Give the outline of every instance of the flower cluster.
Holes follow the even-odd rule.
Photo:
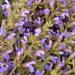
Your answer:
[[[75,0],[15,0],[17,1],[11,0],[4,0],[4,1],[1,5],[0,3],[1,9],[2,9],[0,13],[3,14],[3,18],[1,22],[0,23],[0,74],[7,75],[64,75],[75,75],[75,45],[75,17]]]

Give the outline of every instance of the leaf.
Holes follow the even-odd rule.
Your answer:
[[[3,4],[3,0],[0,0],[0,4]]]
[[[39,70],[42,71],[45,67],[46,63],[47,65],[47,60],[46,60],[42,63],[40,60],[35,67]],[[41,66],[40,67],[40,65],[41,65]]]
[[[51,73],[51,75],[58,75],[56,71],[57,70],[52,70]]]
[[[0,24],[3,18],[3,12],[1,6],[0,4]]]
[[[54,25],[50,23],[52,22],[51,21],[47,21],[45,25],[43,27],[44,32],[45,31],[49,31],[49,27],[52,27]]]
[[[75,72],[72,72],[71,75],[75,75]]]

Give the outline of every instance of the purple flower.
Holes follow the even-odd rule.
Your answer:
[[[23,12],[22,10],[21,16],[28,18],[27,17],[27,15],[31,12],[28,10],[24,10]]]
[[[27,36],[24,35],[24,41],[27,42],[28,40],[27,41]]]
[[[23,48],[17,48],[16,46],[16,51],[18,56],[19,56],[24,52]]]
[[[5,10],[6,8],[6,4],[2,5],[2,10]]]
[[[74,36],[75,34],[75,29],[74,28],[72,32],[71,35],[72,36]]]
[[[45,15],[44,14],[43,10],[39,10],[39,12],[41,15]]]
[[[36,52],[36,56],[41,57],[45,55],[43,54],[45,54],[43,50],[39,50]]]
[[[5,5],[6,9],[10,9],[11,7],[11,6],[8,0],[5,0],[6,6]]]
[[[14,40],[14,35],[15,37],[16,33],[12,33],[6,37],[8,38],[6,39],[13,40]]]
[[[75,44],[75,41],[72,41],[72,44]]]
[[[70,11],[71,10],[67,9],[66,8],[65,13],[67,13],[68,15],[67,18],[69,15]]]
[[[46,65],[45,69],[48,70],[49,70],[49,67],[51,66],[47,65]]]
[[[65,44],[60,44],[59,47],[59,49],[61,49],[65,48]]]
[[[75,53],[74,51],[70,57],[72,58],[75,57]]]
[[[62,62],[61,62],[57,65],[59,69],[65,65],[65,60],[63,58]]]
[[[64,2],[64,0],[57,0],[60,2]]]
[[[70,67],[66,66],[64,68],[64,72],[66,72],[70,70]]]
[[[75,6],[73,6],[73,11],[75,14]]]
[[[72,0],[72,2],[75,2],[75,0]]]
[[[46,16],[47,15],[50,13],[50,9],[47,8],[43,10],[43,12]]]
[[[0,32],[0,36],[6,36],[6,31],[1,25]]]
[[[65,30],[62,34],[65,38],[69,38],[70,36],[70,34]]]
[[[35,36],[37,36],[41,33],[41,29],[40,28],[36,28],[38,29],[35,29]]]
[[[55,21],[59,21],[61,19],[59,17],[55,17],[54,20]]]
[[[35,21],[34,19],[34,23],[38,23],[39,25],[42,24],[42,20],[39,16]]]
[[[5,10],[5,9],[7,10],[2,13],[6,16],[4,17],[8,17],[9,16],[11,12],[8,11],[12,8],[11,7],[10,4],[8,0],[5,0],[6,4],[5,3],[3,7],[2,5],[2,9]]]
[[[37,63],[35,61],[32,61],[25,63],[25,67],[30,67],[30,65],[35,65]]]
[[[7,10],[3,12],[4,16],[7,17],[8,17],[8,11]]]
[[[32,6],[32,3],[35,1],[33,0],[28,0],[27,2],[27,6]]]
[[[4,1],[8,4],[9,4],[9,1],[7,0]]]
[[[68,6],[68,4],[66,0],[63,1],[64,5]]]
[[[51,56],[52,61],[55,65],[57,62],[60,62],[60,58],[55,56]]]
[[[38,70],[36,70],[35,75],[41,75],[40,71]]]
[[[62,62],[62,64],[65,64],[65,59],[63,57]]]
[[[55,24],[58,25],[56,26],[60,28],[63,27],[63,23],[60,19],[59,21],[55,21]]]
[[[59,69],[65,65],[62,63],[60,63],[57,65]]]
[[[22,21],[18,22],[14,25],[17,26],[23,26],[24,24],[24,22]]]
[[[24,37],[25,36],[30,36],[31,34],[29,29],[25,29]]]
[[[4,73],[6,70],[7,72],[8,66],[6,63],[0,62],[0,73]]]
[[[47,70],[51,70],[53,66],[53,64],[51,62],[50,65],[46,65],[45,69]]]
[[[55,2],[54,0],[50,0],[50,6],[53,6]]]
[[[29,67],[29,69],[31,73],[34,72],[34,68],[31,64]]]
[[[45,43],[46,39],[42,39],[41,42],[43,45]]]
[[[50,49],[52,47],[49,45],[45,44],[44,47],[46,49]]]
[[[69,10],[67,9],[64,14],[63,12],[60,16],[62,19],[65,19],[65,16],[69,17]]]
[[[41,72],[41,75],[44,75],[45,71],[43,69]]]
[[[10,4],[6,4],[6,9],[10,9],[11,8]]]
[[[12,61],[10,61],[8,65],[8,70],[10,71],[15,67],[15,63]]]
[[[59,54],[62,55],[65,53],[63,51],[59,51]]]
[[[50,49],[52,46],[52,41],[50,39],[49,44],[45,44],[44,47],[46,49]]]
[[[53,63],[50,63],[49,71],[50,70],[51,70],[53,66]]]
[[[42,71],[36,70],[35,75],[44,75],[45,70],[44,72],[44,70]]]
[[[2,53],[4,60],[9,61],[10,57],[8,53],[3,53],[3,55]]]
[[[20,32],[20,34],[23,34],[25,30],[21,25],[19,28],[18,26],[18,32]]]

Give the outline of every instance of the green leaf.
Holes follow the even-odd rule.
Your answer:
[[[56,71],[57,70],[52,70],[51,73],[51,75],[58,75]]]
[[[75,75],[75,72],[72,72],[71,75]]]
[[[0,4],[0,24],[3,18],[3,12],[1,6]]]
[[[36,68],[41,71],[44,69],[47,63],[47,60],[46,60],[43,62],[40,61],[36,63],[38,64],[35,65],[35,69]],[[41,66],[40,67],[40,65],[41,65]]]
[[[0,4],[3,4],[3,0],[0,0]]]
[[[54,25],[50,23],[52,22],[51,21],[47,21],[45,25],[43,27],[44,32],[45,31],[49,31],[49,27],[52,27]]]

